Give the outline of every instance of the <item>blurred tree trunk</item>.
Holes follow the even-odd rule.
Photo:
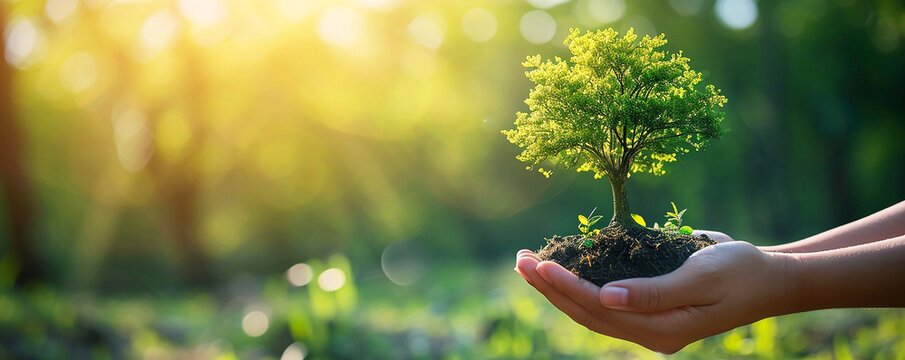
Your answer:
[[[202,155],[206,117],[205,106],[206,80],[198,49],[185,34],[177,44],[177,50],[183,58],[184,90],[175,96],[182,96],[185,104],[191,131],[189,141],[181,155],[170,163],[162,164],[166,170],[163,184],[165,188],[166,210],[168,214],[171,228],[171,235],[180,253],[186,280],[192,285],[204,285],[213,280],[208,257],[201,247],[199,239],[199,229],[201,224],[200,193],[201,189],[199,183],[201,177]]]
[[[24,142],[22,130],[19,125],[15,100],[13,79],[14,71],[5,60],[0,59],[0,182],[9,232],[9,254],[18,266],[19,271],[15,283],[20,285],[42,278],[42,271],[33,245],[32,224],[35,214],[31,192],[24,161]],[[0,29],[5,29],[7,16],[5,6],[0,3]],[[0,54],[6,49],[5,38],[0,35]]]

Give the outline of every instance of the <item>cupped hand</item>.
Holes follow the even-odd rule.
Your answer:
[[[558,308],[576,322],[598,333],[634,342],[652,350],[667,354],[676,352],[692,342],[768,317],[785,313],[796,304],[791,296],[794,284],[785,277],[792,263],[780,254],[765,253],[744,241],[726,241],[705,248],[695,253],[676,271],[658,277],[626,279],[609,283],[602,288],[579,278],[556,263],[540,260],[531,250],[518,251],[516,271]],[[732,240],[727,235],[724,239],[707,234],[716,240]]]

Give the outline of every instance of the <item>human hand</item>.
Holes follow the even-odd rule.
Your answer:
[[[601,288],[579,278],[554,262],[542,261],[532,252],[528,250],[519,251],[516,270],[552,303],[576,322],[595,332],[637,343],[649,349],[663,353],[674,353],[692,342],[771,316],[788,313],[795,305],[791,296],[794,285],[785,277],[791,262],[780,254],[765,253],[748,243],[740,241],[728,241],[707,247],[695,253],[677,271],[657,277],[628,279],[612,282]],[[719,240],[732,240],[727,236]]]

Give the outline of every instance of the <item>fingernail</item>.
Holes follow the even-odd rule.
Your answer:
[[[536,269],[539,275],[543,278],[549,283],[552,283],[550,279],[550,277],[547,273],[546,267],[540,267],[540,266],[536,268]]]
[[[624,306],[628,305],[628,291],[626,288],[613,286],[605,286],[602,291],[603,293],[603,304],[606,306]]]

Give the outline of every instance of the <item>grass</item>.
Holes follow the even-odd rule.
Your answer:
[[[403,288],[375,275],[359,281],[348,275],[346,284],[334,293],[321,290],[316,281],[301,287],[292,287],[280,273],[263,278],[242,277],[210,293],[95,296],[78,292],[65,292],[46,287],[34,287],[19,292],[7,287],[0,294],[0,358],[74,358],[97,359],[132,358],[279,359],[290,345],[307,353],[306,359],[593,359],[602,358],[655,359],[663,356],[630,343],[591,333],[562,314],[512,272],[510,264],[490,269],[467,264],[439,265],[417,284]],[[823,311],[766,319],[693,344],[670,358],[722,358],[905,359],[905,309],[853,309]],[[243,328],[243,319],[252,310],[267,314],[268,326],[262,335],[253,338]],[[331,266],[356,275],[340,255],[324,262],[310,261],[316,275]]]

